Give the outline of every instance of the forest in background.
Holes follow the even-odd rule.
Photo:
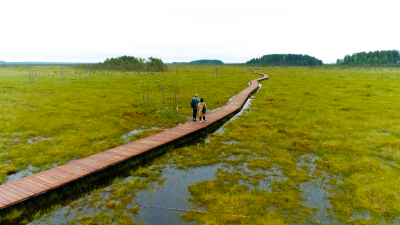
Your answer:
[[[166,71],[167,67],[161,59],[150,57],[147,59],[138,57],[128,56],[125,55],[114,58],[107,58],[103,63],[78,63],[56,62],[10,62],[0,61],[1,66],[26,65],[75,65],[80,68],[96,70],[108,70],[131,71],[150,71],[157,72]],[[350,67],[396,67],[400,66],[400,55],[398,50],[383,50],[381,51],[373,51],[355,53],[351,55],[347,55],[342,59],[337,59],[336,63],[330,64],[331,65]],[[244,63],[238,63],[238,65],[261,66],[319,66],[324,65],[323,61],[309,55],[295,54],[269,54],[258,58],[254,58]],[[202,59],[189,62],[174,62],[169,64],[176,65],[226,65],[223,61],[215,59]]]
[[[314,57],[308,55],[296,54],[272,54],[268,55],[265,55],[259,58],[254,58],[246,62],[245,65],[260,66],[318,66],[323,64],[322,60],[320,60]]]
[[[223,61],[214,59],[215,60],[203,59],[201,60],[196,60],[189,62],[174,62],[171,64],[177,65],[175,64],[192,65],[202,64],[205,65],[224,65]]]
[[[399,51],[397,50],[382,50],[384,51],[364,52],[355,53],[352,55],[346,55],[343,59],[339,59],[336,61],[336,65],[343,66],[348,66],[361,67],[365,66],[380,67],[395,67],[399,66],[400,62],[400,58]]]

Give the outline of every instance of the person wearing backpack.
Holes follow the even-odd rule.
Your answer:
[[[193,121],[196,122],[196,121],[197,112],[198,104],[200,101],[197,96],[197,94],[195,94],[193,99],[191,101],[191,106],[193,110]]]
[[[199,104],[198,102],[199,116],[199,123],[201,123],[201,119],[203,116],[203,121],[206,122],[205,116],[206,112],[206,103],[205,103],[203,98],[201,98]]]

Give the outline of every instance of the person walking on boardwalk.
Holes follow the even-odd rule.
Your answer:
[[[205,103],[203,98],[201,98],[199,104],[198,102],[199,116],[199,123],[201,123],[201,119],[203,116],[203,121],[206,122],[205,116],[206,112],[206,103]]]
[[[200,101],[197,96],[197,94],[195,94],[193,99],[191,101],[191,106],[193,110],[193,121],[196,122],[196,118],[197,114],[198,104]]]

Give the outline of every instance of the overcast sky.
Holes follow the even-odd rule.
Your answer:
[[[25,1],[17,0],[8,1],[4,0],[1,4],[0,13],[0,61],[100,62],[109,57],[128,55],[146,58],[151,56],[161,58],[166,62],[187,61],[202,59],[219,59],[225,62],[243,62],[262,55],[280,53],[307,54],[320,59],[325,63],[332,63],[348,54],[363,51],[388,50],[400,50],[400,1],[396,0],[333,0],[282,0],[278,1],[260,0],[202,0],[198,1],[182,0],[143,0],[139,1],[131,0],[90,0],[29,0]]]

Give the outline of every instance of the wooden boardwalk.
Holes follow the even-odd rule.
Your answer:
[[[263,75],[263,78],[252,80],[249,86],[240,92],[228,103],[223,107],[211,113],[207,114],[207,123],[192,122],[181,125],[133,142],[101,152],[81,159],[70,162],[60,166],[25,177],[17,180],[0,185],[0,210],[20,202],[74,181],[108,167],[173,141],[204,128],[221,119],[229,115],[242,107],[248,97],[259,85],[258,80],[269,79],[268,75],[259,73],[255,71],[254,73]]]

